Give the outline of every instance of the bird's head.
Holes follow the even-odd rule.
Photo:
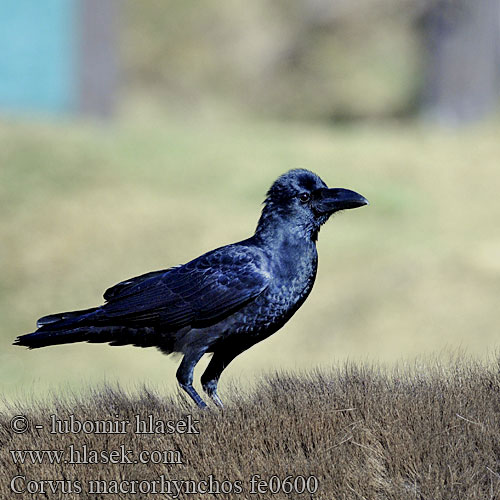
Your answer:
[[[285,219],[298,228],[302,228],[315,239],[320,228],[329,218],[333,214],[338,211],[360,207],[369,204],[368,200],[361,195],[351,190],[340,188],[328,188],[324,181],[313,172],[303,169],[293,169],[282,175],[276,180],[268,191],[258,229],[271,225],[279,219],[281,225]]]

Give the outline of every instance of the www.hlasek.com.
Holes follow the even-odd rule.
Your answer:
[[[162,474],[154,479],[111,479],[94,478],[82,480],[77,478],[69,479],[67,474],[63,475],[64,479],[36,479],[33,469],[35,465],[62,466],[129,464],[157,464],[173,466],[184,464],[180,449],[163,450],[157,449],[134,449],[122,443],[103,449],[80,443],[68,443],[63,449],[10,449],[10,456],[18,472],[10,481],[10,489],[15,494],[47,495],[76,494],[160,494],[175,499],[181,495],[198,494],[275,494],[280,492],[287,494],[315,494],[318,490],[320,481],[313,475],[288,475],[281,477],[277,475],[262,476],[254,473],[247,481],[220,479],[211,474],[204,479],[173,479]],[[132,432],[137,435],[199,434],[199,422],[188,415],[178,420],[166,420],[158,419],[151,415],[144,417],[136,414],[132,420],[121,419],[116,414],[114,419],[94,420],[80,420],[71,415],[64,419],[59,418],[55,415],[50,415],[49,425],[34,425],[23,415],[17,415],[11,419],[10,426],[14,434],[23,434],[31,430],[46,430],[49,434],[83,436],[94,434],[117,435],[124,435]],[[29,475],[22,471],[22,466],[28,466]]]

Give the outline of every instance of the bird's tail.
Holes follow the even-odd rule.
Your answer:
[[[17,337],[13,345],[25,346],[31,349],[52,345],[76,342],[89,340],[89,335],[94,329],[86,326],[87,320],[100,308],[91,308],[86,310],[72,311],[54,314],[42,317],[37,322],[38,329],[35,332]]]
[[[100,307],[89,308],[89,309],[73,311],[66,312],[53,314],[42,317],[37,320],[37,327],[39,328],[44,327],[48,325],[52,325],[55,327],[58,323],[60,326],[68,326],[68,321],[72,323],[76,320],[81,320],[87,318],[91,314],[96,312]],[[66,323],[63,325],[62,322]]]
[[[154,327],[138,327],[110,324],[100,315],[102,311],[100,307],[90,309],[53,314],[40,318],[37,322],[38,328],[35,332],[19,336],[14,340],[14,345],[24,346],[32,349],[55,345],[79,342],[102,343],[109,343],[114,346],[127,345],[134,345],[140,347],[160,346]],[[175,339],[173,335],[163,334],[161,341],[161,348],[164,353],[171,353],[174,349],[173,344]]]

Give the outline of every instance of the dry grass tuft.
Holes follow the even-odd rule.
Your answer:
[[[300,376],[280,373],[262,381],[254,391],[242,394],[235,390],[224,411],[202,411],[194,409],[185,400],[163,397],[146,389],[138,396],[127,395],[124,390],[108,387],[85,396],[74,396],[43,403],[12,405],[0,415],[1,468],[0,498],[35,498],[31,495],[13,495],[9,482],[17,474],[36,481],[37,489],[41,479],[79,480],[82,486],[81,494],[63,494],[63,498],[164,498],[158,494],[90,495],[86,481],[97,479],[125,481],[144,480],[143,487],[163,475],[167,479],[205,481],[212,473],[216,481],[241,481],[242,494],[182,494],[177,498],[244,498],[391,499],[500,499],[500,362],[489,366],[462,360],[447,365],[417,366],[388,372],[375,367],[348,364],[333,373],[316,372]],[[14,465],[10,450],[64,450],[66,458],[70,444],[96,450],[131,449],[135,458],[143,450],[179,450],[183,464],[72,464]],[[72,414],[81,421],[110,419],[133,420],[137,414],[144,418],[151,413],[157,419],[179,421],[191,413],[200,434],[137,435],[131,429],[126,435],[84,434],[50,434],[49,417],[52,413],[62,420]],[[251,477],[256,474],[267,480],[271,476],[316,476],[320,486],[315,494],[249,494]],[[45,428],[15,435],[10,429],[10,419],[17,414],[26,414],[33,425],[42,424]],[[41,498],[62,498],[57,494],[38,495]],[[17,485],[25,485],[24,480],[18,479]]]

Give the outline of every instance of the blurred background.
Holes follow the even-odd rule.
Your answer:
[[[280,332],[238,357],[223,376],[220,393],[229,379],[251,385],[261,373],[336,365],[348,359],[389,363],[458,350],[485,360],[500,345],[500,200],[500,0],[269,0],[210,2],[147,0],[3,0],[0,5],[0,312],[0,388],[5,396],[79,390],[107,380],[133,389],[147,384],[174,391],[176,363],[153,349],[76,344],[29,351],[10,345],[17,335],[34,331],[36,318],[51,313],[101,304],[103,289],[132,276],[182,263],[218,246],[248,237],[254,230],[266,190],[277,176],[290,168],[305,167],[317,172],[331,186],[353,188],[370,199],[370,207],[338,215],[323,228],[319,240],[320,267],[315,288],[303,307]]]

